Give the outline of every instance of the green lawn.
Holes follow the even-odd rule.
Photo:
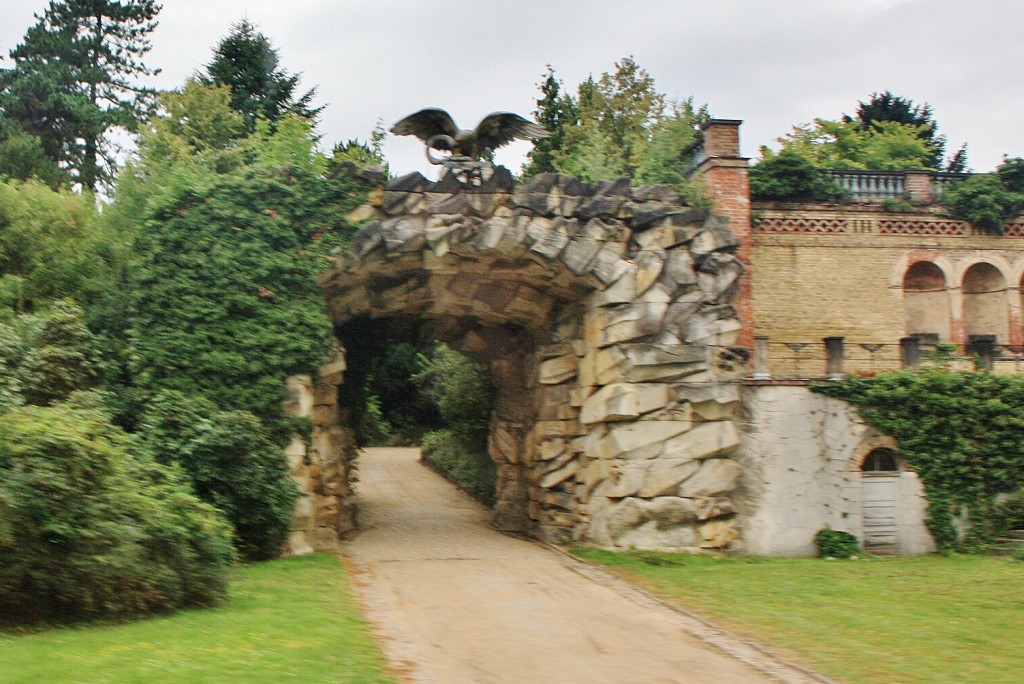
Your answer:
[[[1024,642],[1024,564],[1007,558],[977,556],[896,558],[838,561],[811,559],[717,558],[646,552],[618,553],[582,548],[572,550],[580,558],[604,565],[617,574],[693,612],[705,616],[736,633],[751,637],[783,655],[841,681],[895,684],[913,682],[985,683],[1024,681],[1021,647]]]
[[[230,601],[214,609],[189,611],[128,624],[49,629],[27,634],[0,632],[0,683],[147,683],[171,682],[178,684],[238,682],[391,682],[381,655],[355,605],[344,566],[333,556],[322,555],[280,560],[237,568],[232,584]]]

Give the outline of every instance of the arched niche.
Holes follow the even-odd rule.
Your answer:
[[[930,261],[920,261],[911,265],[907,270],[903,279],[905,329],[907,335],[924,334],[937,334],[940,340],[948,340],[950,336],[950,305],[949,294],[946,284],[946,275],[938,265]]]
[[[985,262],[978,262],[969,267],[964,275],[962,284],[964,332],[967,340],[987,336],[995,336],[996,343],[1005,344],[1009,341],[1008,308],[1006,296],[1007,283],[1002,273],[992,264]]]

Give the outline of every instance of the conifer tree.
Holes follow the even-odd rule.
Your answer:
[[[278,51],[272,47],[270,40],[249,21],[244,19],[231,27],[231,32],[221,40],[215,49],[213,61],[206,66],[206,74],[199,77],[206,85],[228,85],[232,91],[231,107],[245,116],[248,133],[254,132],[258,117],[274,122],[286,114],[294,114],[315,126],[317,116],[322,109],[309,106],[316,94],[316,87],[297,97],[296,90],[301,75],[289,73],[279,65]]]
[[[114,166],[113,153],[105,135],[112,128],[134,129],[152,108],[155,91],[138,85],[136,78],[156,74],[141,61],[151,46],[148,36],[157,26],[155,18],[162,7],[153,0],[51,0],[48,7],[26,34],[22,43],[11,51],[14,67],[0,75],[0,104],[6,118],[13,120],[27,133],[38,138],[47,155],[63,168],[85,189],[95,190],[98,185],[111,181]]]

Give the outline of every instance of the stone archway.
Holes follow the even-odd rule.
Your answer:
[[[363,223],[348,250],[321,279],[329,313],[342,346],[352,321],[406,321],[430,339],[446,340],[489,364],[499,390],[491,423],[489,450],[499,469],[495,524],[551,540],[586,539],[605,545],[657,548],[725,547],[737,536],[731,495],[740,472],[731,456],[739,441],[733,417],[739,394],[726,382],[745,372],[745,353],[733,346],[740,327],[730,302],[743,268],[734,255],[738,242],[722,222],[681,204],[678,195],[666,187],[630,188],[624,180],[590,186],[568,177],[545,174],[514,190],[507,172],[501,169],[479,187],[463,186],[450,177],[432,183],[416,173],[392,181],[354,215]],[[343,412],[322,415],[317,430],[343,430]]]

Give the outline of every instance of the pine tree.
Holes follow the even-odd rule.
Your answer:
[[[86,189],[95,190],[98,185],[111,181],[114,167],[113,152],[104,135],[113,127],[131,131],[151,111],[155,90],[138,86],[136,78],[156,74],[140,61],[151,46],[148,36],[157,26],[155,18],[161,7],[153,0],[51,0],[45,12],[27,32],[22,43],[10,52],[15,66],[0,77],[0,102],[6,117],[18,123],[25,132],[39,138],[46,153]]]
[[[537,108],[534,112],[534,119],[550,133],[549,137],[535,140],[533,149],[528,155],[528,162],[523,171],[523,176],[528,177],[541,173],[556,171],[555,160],[555,152],[562,148],[567,127],[575,126],[578,122],[579,111],[571,95],[562,92],[562,83],[557,78],[552,65],[547,66],[548,71],[539,87],[542,97],[536,101]]]
[[[273,48],[268,38],[256,29],[255,25],[244,19],[231,27],[231,32],[223,38],[215,49],[213,61],[206,66],[207,74],[199,76],[202,82],[209,85],[228,85],[232,91],[231,107],[244,115],[247,123],[247,133],[254,132],[259,117],[274,122],[286,114],[294,114],[314,125],[321,108],[311,108],[311,103],[316,94],[316,87],[297,97],[296,90],[301,75],[289,73],[279,65],[278,51]]]

